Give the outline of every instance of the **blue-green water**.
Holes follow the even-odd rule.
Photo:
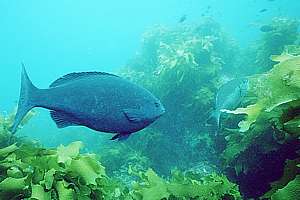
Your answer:
[[[5,90],[5,97],[1,98],[1,106],[3,110],[11,109],[18,97],[20,62],[25,62],[33,80],[41,87],[46,87],[49,82],[62,75],[72,71],[85,71],[89,70],[112,71],[126,64],[135,54],[139,49],[143,32],[148,28],[157,24],[175,25],[180,17],[185,14],[187,15],[187,23],[193,23],[200,19],[203,14],[213,16],[222,26],[225,30],[242,44],[246,45],[258,38],[259,31],[257,27],[253,27],[250,23],[263,23],[275,16],[299,17],[299,2],[295,0],[278,0],[271,2],[267,0],[223,1],[205,1],[199,0],[177,1],[95,1],[45,1],[41,2],[33,1],[5,1],[0,1],[1,47],[1,56],[0,63],[2,67],[0,90]],[[258,12],[264,8],[269,9],[263,13]],[[6,88],[9,82],[9,89]]]
[[[299,19],[299,10],[300,6],[298,0],[282,0],[270,1],[266,0],[224,1],[203,1],[199,0],[177,1],[99,1],[94,0],[90,1],[0,1],[1,47],[0,61],[1,71],[0,77],[1,105],[1,112],[10,111],[15,107],[19,95],[21,62],[24,62],[32,80],[38,87],[46,87],[55,79],[67,73],[77,71],[98,71],[115,72],[133,58],[140,48],[143,32],[158,24],[170,26],[178,26],[178,21],[182,15],[186,15],[188,19],[183,23],[191,24],[195,23],[205,16],[212,16],[222,27],[228,35],[232,36],[241,46],[246,47],[259,38],[260,33],[259,28],[260,24],[268,23],[272,17],[284,16]],[[48,126],[56,132],[62,131],[55,128],[46,113],[42,122],[40,117],[36,120],[42,123],[33,123],[29,126],[37,126],[37,131],[42,130],[41,126]],[[38,140],[48,137],[46,132],[41,137],[37,135]],[[268,9],[264,12],[259,11],[263,9]],[[39,110],[43,115],[43,111]]]
[[[295,0],[278,0],[271,2],[267,0],[223,1],[206,1],[198,0],[176,1],[95,1],[45,1],[41,2],[33,1],[0,1],[1,47],[1,55],[0,64],[2,68],[0,90],[5,91],[5,97],[1,97],[2,110],[11,110],[18,98],[20,62],[25,63],[32,78],[39,86],[46,87],[51,81],[60,76],[73,71],[108,71],[112,72],[126,64],[135,54],[139,49],[143,33],[146,29],[158,24],[169,25],[175,25],[182,15],[187,14],[187,23],[194,23],[201,19],[202,15],[208,15],[214,17],[222,26],[225,30],[243,45],[249,45],[249,42],[256,40],[260,32],[256,26],[250,25],[268,22],[273,16],[286,16],[295,18],[299,17],[299,3]],[[267,8],[266,12],[260,14],[259,10]]]

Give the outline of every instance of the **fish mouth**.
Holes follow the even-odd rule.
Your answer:
[[[163,115],[166,111],[167,110],[163,107],[162,106],[161,111],[159,117]]]

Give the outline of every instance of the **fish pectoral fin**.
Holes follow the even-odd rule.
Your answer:
[[[62,111],[56,111],[52,110],[54,111],[50,111],[51,118],[53,119],[56,124],[58,128],[64,128],[64,127],[80,125],[77,119],[71,115]]]
[[[137,109],[123,109],[123,111],[128,120],[132,122],[141,122],[141,121],[145,120],[144,114],[139,110]]]
[[[111,140],[115,140],[118,139],[118,141],[126,140],[130,135],[130,133],[121,133],[114,135],[111,139]]]

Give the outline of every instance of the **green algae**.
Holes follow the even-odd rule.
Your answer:
[[[136,135],[126,145],[99,147],[98,154],[101,159],[101,163],[97,160],[96,156],[88,154],[80,154],[81,142],[76,142],[66,146],[61,145],[56,149],[45,149],[33,144],[15,144],[6,149],[0,149],[0,159],[5,159],[0,164],[0,170],[4,169],[4,175],[0,174],[2,182],[4,177],[19,181],[15,191],[9,190],[4,193],[12,198],[17,197],[40,199],[74,199],[190,199],[241,199],[236,185],[230,183],[226,177],[213,174],[199,178],[191,177],[181,172],[172,173],[169,178],[162,178],[161,174],[168,175],[171,166],[177,165],[184,170],[190,169],[197,170],[202,169],[196,164],[209,159],[208,165],[213,165],[215,158],[220,158],[213,148],[215,141],[209,130],[205,129],[203,125],[213,105],[216,91],[226,79],[225,71],[235,73],[241,71],[234,62],[237,55],[237,49],[233,41],[225,34],[217,23],[210,19],[206,20],[197,26],[189,26],[174,28],[160,26],[150,30],[144,35],[141,52],[121,71],[121,75],[144,86],[160,97],[168,109],[168,114],[162,119],[162,123],[158,123],[151,128]],[[292,20],[274,19],[272,23],[276,24],[276,32],[264,35],[254,56],[245,55],[256,59],[254,64],[243,66],[248,68],[255,67],[257,71],[266,73],[250,76],[252,99],[245,103],[245,107],[230,112],[236,114],[244,114],[245,118],[239,124],[239,130],[231,129],[220,130],[226,139],[226,147],[222,155],[225,161],[225,165],[234,163],[235,174],[239,175],[250,170],[246,162],[233,163],[253,144],[261,145],[264,152],[275,150],[277,146],[271,145],[259,137],[270,130],[277,143],[285,143],[290,137],[295,138],[299,137],[299,120],[297,116],[290,115],[290,111],[297,109],[298,71],[294,72],[291,60],[299,55],[299,47],[295,45],[283,46],[294,42],[296,24]],[[107,172],[123,178],[120,174],[125,172],[130,164],[138,168],[137,172],[131,172],[131,176],[136,177],[135,182],[131,188],[126,188],[121,184],[107,176]],[[9,135],[10,118],[2,119],[4,132]],[[270,197],[273,193],[282,188],[293,179],[288,175],[286,181],[272,191]],[[285,53],[281,56],[269,59],[270,55],[279,54],[283,48]],[[278,44],[271,41],[275,38],[282,38]],[[267,72],[278,61],[278,66]],[[161,155],[168,155],[165,159],[161,159]],[[152,166],[155,170],[145,170]],[[296,92],[291,94],[290,87]],[[183,158],[179,164],[178,157]],[[24,177],[26,188],[22,183]],[[0,137],[7,138],[0,133]],[[289,35],[293,35],[290,40]],[[284,72],[283,76],[279,75]]]
[[[273,179],[270,174],[266,175],[265,180],[260,180],[260,182],[265,181],[266,188],[270,185],[270,191],[265,190],[265,195],[262,197],[276,199],[280,198],[285,199],[289,198],[289,194],[280,191],[294,179],[299,172],[297,165],[299,156],[299,144],[299,121],[300,95],[300,57],[295,46],[287,46],[281,55],[271,56],[271,59],[276,63],[271,70],[261,74],[254,75],[249,77],[250,86],[248,106],[242,107],[233,111],[223,110],[226,112],[237,115],[244,114],[243,118],[238,124],[238,131],[226,133],[227,145],[223,152],[224,165],[234,171],[235,176],[250,176],[251,171],[255,172],[259,170],[258,174],[262,174],[264,169],[268,170],[269,166],[263,166],[264,163],[273,162],[272,160],[267,160],[272,158],[276,161],[275,153],[278,152],[278,164],[285,161],[284,172],[281,178],[279,176],[277,181],[267,182]],[[290,155],[294,155],[295,161],[288,161]],[[284,149],[289,149],[290,154],[286,154]],[[240,184],[243,184],[243,180],[240,180]],[[280,169],[276,169],[278,174]],[[297,191],[294,190],[294,196]]]
[[[196,25],[173,27],[158,26],[149,30],[144,34],[142,48],[135,58],[132,59],[125,68],[121,69],[120,75],[130,80],[142,85],[158,96],[167,109],[167,111],[163,117],[151,127],[131,138],[127,146],[128,152],[137,151],[140,156],[147,158],[145,170],[150,166],[155,168],[159,174],[169,175],[170,167],[175,165],[181,169],[195,168],[201,161],[210,160],[215,164],[218,160],[208,128],[204,127],[209,116],[214,107],[216,91],[226,80],[226,77],[235,73],[223,74],[227,71],[235,71],[234,65],[235,53],[238,49],[235,43],[229,36],[225,34],[220,25],[210,18],[208,18]],[[159,159],[162,154],[171,155],[163,160]],[[206,154],[202,149],[209,149]],[[98,152],[108,157],[105,152]],[[181,162],[178,162],[178,157],[182,158]],[[154,145],[161,148],[152,148]],[[175,141],[171,145],[170,141]]]
[[[252,89],[256,96],[257,102],[244,108],[239,108],[234,111],[224,111],[226,112],[236,114],[246,114],[247,118],[239,123],[240,131],[244,132],[248,130],[262,112],[271,112],[274,108],[286,103],[288,103],[300,99],[300,56],[294,56],[287,54],[283,54],[279,56],[273,56],[271,60],[279,62],[268,72],[264,74],[259,75],[255,75],[249,78],[252,85]]]
[[[260,42],[259,43],[257,48],[256,65],[261,67],[260,72],[264,72],[270,69],[271,69],[274,64],[274,62],[268,58],[272,55],[277,55],[281,53],[284,49],[286,45],[293,45],[297,39],[298,35],[298,33],[299,21],[295,19],[291,19],[282,17],[276,17],[274,18],[273,18],[269,25],[273,27],[273,31],[268,32],[263,34],[263,35]]]
[[[142,182],[138,182],[133,185],[134,191],[133,190],[134,199],[152,200],[153,199],[196,199],[203,200],[207,199],[218,200],[223,198],[226,196],[232,199],[241,199],[238,189],[236,185],[229,182],[225,176],[220,176],[216,174],[212,174],[208,176],[198,179],[193,179],[189,176],[185,175],[178,171],[173,171],[172,178],[169,180],[165,180],[159,177],[153,170],[150,169],[143,173],[134,173],[142,179]]]
[[[7,177],[0,182],[2,194],[1,199],[5,199],[8,193],[17,193],[25,198],[29,192],[32,194],[34,199],[40,196],[47,196],[57,194],[60,199],[70,199],[71,196],[76,194],[75,189],[84,186],[92,187],[90,186],[92,185],[96,186],[91,191],[89,195],[98,188],[95,179],[107,179],[103,166],[91,156],[83,155],[79,155],[79,149],[82,144],[77,141],[64,149],[72,155],[69,159],[62,162],[61,155],[61,150],[62,146],[55,150],[49,150],[37,147],[27,149],[27,145],[22,145],[18,147],[8,155],[1,160],[0,164],[3,168],[2,176]],[[13,167],[17,167],[19,171],[23,174],[23,178],[16,178],[8,177],[16,174],[10,172],[15,168]],[[7,152],[7,149],[11,149],[11,146],[10,146],[0,150]],[[24,152],[29,151],[28,155],[24,157]],[[101,189],[105,191],[105,186],[101,185]],[[68,187],[72,185],[72,189]]]
[[[271,200],[286,200],[295,199],[299,198],[300,188],[300,177],[298,174],[295,179],[289,182],[284,188],[280,189],[275,193],[271,196]]]
[[[130,176],[134,176],[138,179],[128,187],[124,186],[121,182],[109,177],[106,173],[105,167],[97,160],[97,156],[93,154],[81,154],[79,149],[83,148],[83,143],[79,141],[73,142],[67,146],[61,145],[56,148],[46,149],[33,142],[24,140],[20,140],[16,137],[17,142],[6,147],[0,148],[0,199],[6,200],[11,199],[65,200],[74,199],[82,199],[86,200],[93,199],[114,199],[127,200],[144,199],[148,200],[157,199],[204,199],[208,194],[214,199],[219,199],[228,195],[233,199],[241,199],[236,185],[228,181],[226,177],[222,175],[213,174],[202,178],[195,179],[196,175],[192,176],[184,174],[178,171],[174,172],[169,180],[159,176],[151,169],[145,171],[135,171],[130,168]]]
[[[82,145],[80,142],[75,142],[66,147],[61,146],[56,149],[45,149],[35,146],[36,154],[30,153],[28,157],[21,156],[25,150],[32,151],[32,148],[28,150],[25,146],[20,146],[11,150],[11,146],[1,149],[4,152],[8,152],[0,161],[1,168],[0,193],[0,198],[4,200],[17,198],[30,199],[57,199],[61,200],[74,199],[141,199],[145,200],[160,199],[172,199],[176,198],[181,199],[205,199],[208,195],[213,199],[219,199],[226,195],[232,196],[232,199],[241,199],[236,185],[229,182],[226,177],[215,174],[197,180],[177,172],[173,174],[171,179],[167,180],[160,177],[151,169],[144,172],[135,172],[131,171],[131,173],[139,177],[140,181],[133,183],[132,188],[129,193],[122,186],[107,176],[104,168],[98,160],[92,155],[79,154],[79,150]],[[69,153],[68,159],[60,159],[62,147]]]
[[[273,69],[263,74],[258,75],[254,75],[249,78],[251,84],[249,93],[253,96],[255,100],[254,104],[249,105],[244,108],[238,108],[234,111],[224,110],[224,112],[235,114],[245,114],[246,116],[243,120],[239,122],[239,131],[244,133],[238,141],[235,141],[236,136],[228,135],[229,144],[224,152],[224,156],[229,160],[233,159],[236,156],[242,151],[246,149],[248,145],[252,143],[256,137],[257,137],[269,126],[266,124],[278,126],[277,128],[282,129],[297,137],[298,124],[297,115],[290,118],[287,117],[287,113],[297,109],[300,105],[300,60],[300,56],[293,56],[284,52],[282,55],[276,56],[272,56],[272,60],[279,62],[278,64],[274,65]]]

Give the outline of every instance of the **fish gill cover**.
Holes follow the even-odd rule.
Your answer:
[[[160,98],[168,111],[156,124],[120,143],[102,143],[103,138],[93,139],[86,139],[87,143],[102,144],[88,150],[95,154],[86,153],[83,143],[79,141],[66,145],[61,145],[56,148],[45,148],[34,142],[10,135],[9,130],[14,114],[0,117],[1,148],[0,153],[0,199],[135,199],[139,200],[182,199],[216,200],[261,198],[278,199],[291,199],[299,197],[299,166],[300,162],[299,119],[299,42],[298,23],[294,20],[283,18],[276,18],[269,24],[280,27],[268,32],[264,32],[260,40],[252,47],[246,50],[240,49],[232,37],[225,33],[220,25],[211,18],[206,18],[197,25],[188,25],[182,23],[175,27],[157,26],[145,32],[141,52],[119,71],[119,75],[143,86]],[[214,107],[217,90],[236,76],[247,76],[249,83],[249,90],[245,98],[235,110],[224,110],[218,135],[215,134],[215,127],[205,124]],[[55,137],[56,143],[62,143],[61,137]],[[275,38],[280,38],[279,42],[272,42]],[[80,132],[85,138],[89,134]],[[32,114],[25,119],[31,119]],[[77,133],[73,130],[72,135]]]

